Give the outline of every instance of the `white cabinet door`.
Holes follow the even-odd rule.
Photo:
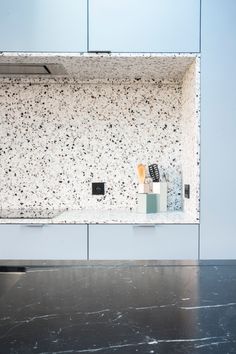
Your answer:
[[[89,0],[89,50],[94,51],[131,52],[199,52],[200,17],[200,0],[121,0],[117,1],[105,0]]]
[[[236,185],[235,181],[236,171],[236,160],[235,156],[236,146],[236,90],[235,86],[236,80],[236,0],[202,0],[202,45],[201,68],[201,189],[201,223],[200,232],[201,244],[200,259],[236,259]]]
[[[131,259],[129,260],[142,259],[146,260],[150,259],[154,260],[161,259],[173,260],[178,259],[198,259],[198,225],[167,225],[145,226],[123,225],[91,225],[89,228],[89,259],[96,260],[104,260]]]
[[[82,52],[87,51],[87,4],[86,0],[0,0],[0,51],[29,52]]]
[[[87,225],[30,225],[0,225],[0,259],[11,259],[44,260],[55,259],[68,260],[87,259]]]

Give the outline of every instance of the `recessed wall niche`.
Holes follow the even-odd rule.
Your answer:
[[[183,210],[192,215],[193,223],[199,219],[199,126],[199,57],[191,55],[134,55],[121,55],[66,57],[57,58],[66,68],[68,76],[45,79],[38,77],[0,78],[0,154],[1,159],[0,176],[0,194],[1,208],[14,208],[124,209],[135,210],[137,187],[136,165],[141,162],[145,164],[158,163],[161,172],[166,174],[168,181],[168,211]],[[104,196],[92,196],[91,191],[91,182],[103,181],[106,185],[106,192]],[[184,184],[190,184],[191,195],[189,199],[184,199],[183,188]]]

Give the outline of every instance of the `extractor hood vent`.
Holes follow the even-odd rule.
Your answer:
[[[60,75],[66,75],[66,72],[63,66],[59,64],[22,64],[24,63],[17,64],[7,63],[5,64],[1,63],[0,66],[0,76],[5,76],[3,77],[12,76],[16,76],[21,75],[26,76],[37,75],[41,76]]]

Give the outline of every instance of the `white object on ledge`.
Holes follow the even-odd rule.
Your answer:
[[[167,210],[167,183],[165,182],[152,182],[151,187],[152,185],[152,193],[159,194],[160,196],[160,212],[166,212]]]
[[[141,185],[141,182],[138,186],[138,193],[141,194],[145,193],[146,194],[151,192],[150,187],[151,186],[147,183],[142,183]]]

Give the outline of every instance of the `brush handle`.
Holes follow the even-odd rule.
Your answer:
[[[137,167],[137,171],[139,183],[142,184],[144,183],[145,179],[145,166],[143,164],[139,164]]]
[[[151,177],[154,183],[155,182],[160,182],[160,174],[159,169],[157,164],[151,164],[153,165],[149,165],[149,172]]]

